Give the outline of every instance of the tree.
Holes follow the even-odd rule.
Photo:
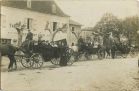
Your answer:
[[[26,25],[25,24],[21,24],[21,22],[16,23],[14,24],[14,28],[17,30],[18,36],[18,47],[21,46],[22,42],[23,30],[25,29]]]
[[[51,24],[48,22],[47,21],[45,28],[45,30],[48,30],[50,32],[51,36],[51,40],[49,41],[54,41],[55,36],[59,31],[66,32],[67,32],[67,26],[68,28],[67,24],[65,24],[61,27],[56,29],[56,30],[52,32],[51,28]]]
[[[103,33],[105,35],[108,33],[112,32],[113,36],[118,38],[121,30],[122,25],[121,27],[121,23],[120,19],[117,18],[117,17],[110,13],[105,13],[101,19],[96,25],[93,30],[99,32]]]
[[[123,20],[122,23],[122,29],[123,29],[122,33],[126,36],[127,36],[128,39],[130,44],[134,44],[139,46],[139,40],[138,36],[139,36],[137,33],[138,30],[139,32],[139,16],[131,16],[133,17],[128,17]]]

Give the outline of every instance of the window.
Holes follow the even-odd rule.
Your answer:
[[[57,27],[57,22],[53,22],[53,31],[56,31]]]
[[[27,0],[27,8],[31,8],[31,0]]]
[[[52,13],[56,13],[56,5],[54,3],[52,6]]]
[[[32,29],[32,27],[33,19],[31,18],[27,18],[27,29]]]

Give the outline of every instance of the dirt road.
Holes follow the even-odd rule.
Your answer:
[[[113,59],[115,60],[108,59],[93,61],[87,61],[77,62],[70,66],[65,67],[53,66],[51,63],[47,62],[43,68],[39,69],[28,69],[22,68],[19,70],[13,72],[9,72],[5,71],[5,67],[3,65],[2,80],[2,88],[6,91],[24,91],[28,90],[35,91],[72,91],[121,91],[139,91],[139,69],[137,66],[137,58],[131,58],[125,59],[119,58],[121,59]]]

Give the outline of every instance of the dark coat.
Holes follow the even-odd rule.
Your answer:
[[[27,40],[33,40],[33,33],[31,32],[29,32],[26,37]]]

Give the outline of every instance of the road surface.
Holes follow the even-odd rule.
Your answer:
[[[5,58],[3,60],[1,78],[2,85],[1,83],[2,88],[6,91],[24,91],[28,90],[33,91],[79,91],[139,91],[139,69],[137,66],[137,58],[127,58],[125,59],[121,58],[112,60],[112,59],[97,60],[83,61],[74,63],[72,66],[61,67],[52,65],[50,62],[46,62],[43,68],[39,69],[26,69],[22,67],[19,67],[17,71],[9,72],[7,72],[7,65],[4,64],[7,62],[8,64],[8,61],[4,61],[5,60],[9,60]],[[18,62],[18,66],[20,65]]]

